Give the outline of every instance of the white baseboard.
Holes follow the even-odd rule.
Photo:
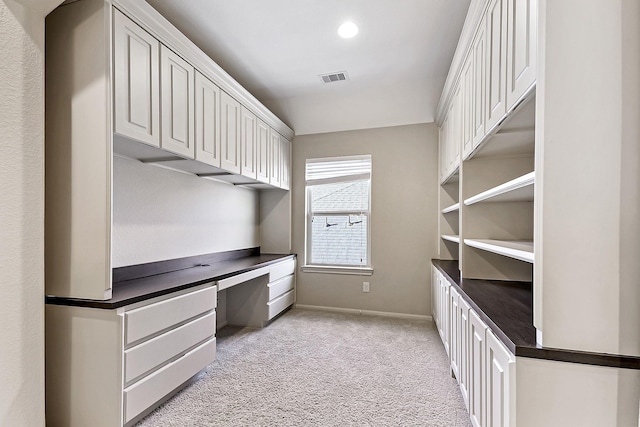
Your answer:
[[[295,304],[295,308],[311,310],[335,312],[366,315],[394,318],[420,320],[432,320],[432,316],[389,312],[356,309],[332,307],[309,305]]]
[[[228,322],[226,320],[222,322],[220,322],[218,323],[216,329],[217,330],[218,330],[226,326],[227,326]]]

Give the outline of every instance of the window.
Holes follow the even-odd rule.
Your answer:
[[[307,208],[306,227],[306,262],[305,271],[352,273],[361,274],[371,270],[370,247],[370,202],[371,156],[360,156],[318,159],[307,159],[306,164],[306,204]]]

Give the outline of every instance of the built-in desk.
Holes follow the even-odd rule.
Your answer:
[[[215,360],[218,290],[223,289],[226,295],[226,309],[231,324],[261,327],[295,303],[295,255],[260,254],[258,247],[114,269],[113,298],[102,301],[47,296],[45,309],[47,424],[55,426],[129,426],[135,423],[193,379],[202,369]]]

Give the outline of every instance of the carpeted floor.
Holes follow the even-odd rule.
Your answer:
[[[469,426],[470,422],[455,379],[450,376],[447,357],[433,322],[292,309],[262,330],[233,327],[226,327],[218,331],[217,361],[210,365],[199,379],[144,419],[138,426],[443,426]]]

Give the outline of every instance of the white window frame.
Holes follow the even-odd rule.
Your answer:
[[[372,221],[371,208],[371,202],[372,172],[365,173],[309,180],[305,180],[305,209],[306,213],[305,228],[305,264],[301,267],[304,272],[361,275],[372,275],[373,271],[371,255],[371,249],[372,245],[371,238]],[[324,216],[332,216],[363,215],[367,216],[367,265],[363,266],[347,265],[339,265],[311,264],[312,244],[311,238],[312,232],[312,219],[314,214]],[[356,181],[362,180],[369,179],[369,193],[367,211],[352,211],[312,212],[311,199],[311,188],[315,185]],[[306,165],[309,163],[316,163],[336,161],[361,160],[368,159],[372,164],[371,155],[359,155],[357,156],[347,156],[324,158],[307,159],[305,163],[305,179],[306,177]]]

